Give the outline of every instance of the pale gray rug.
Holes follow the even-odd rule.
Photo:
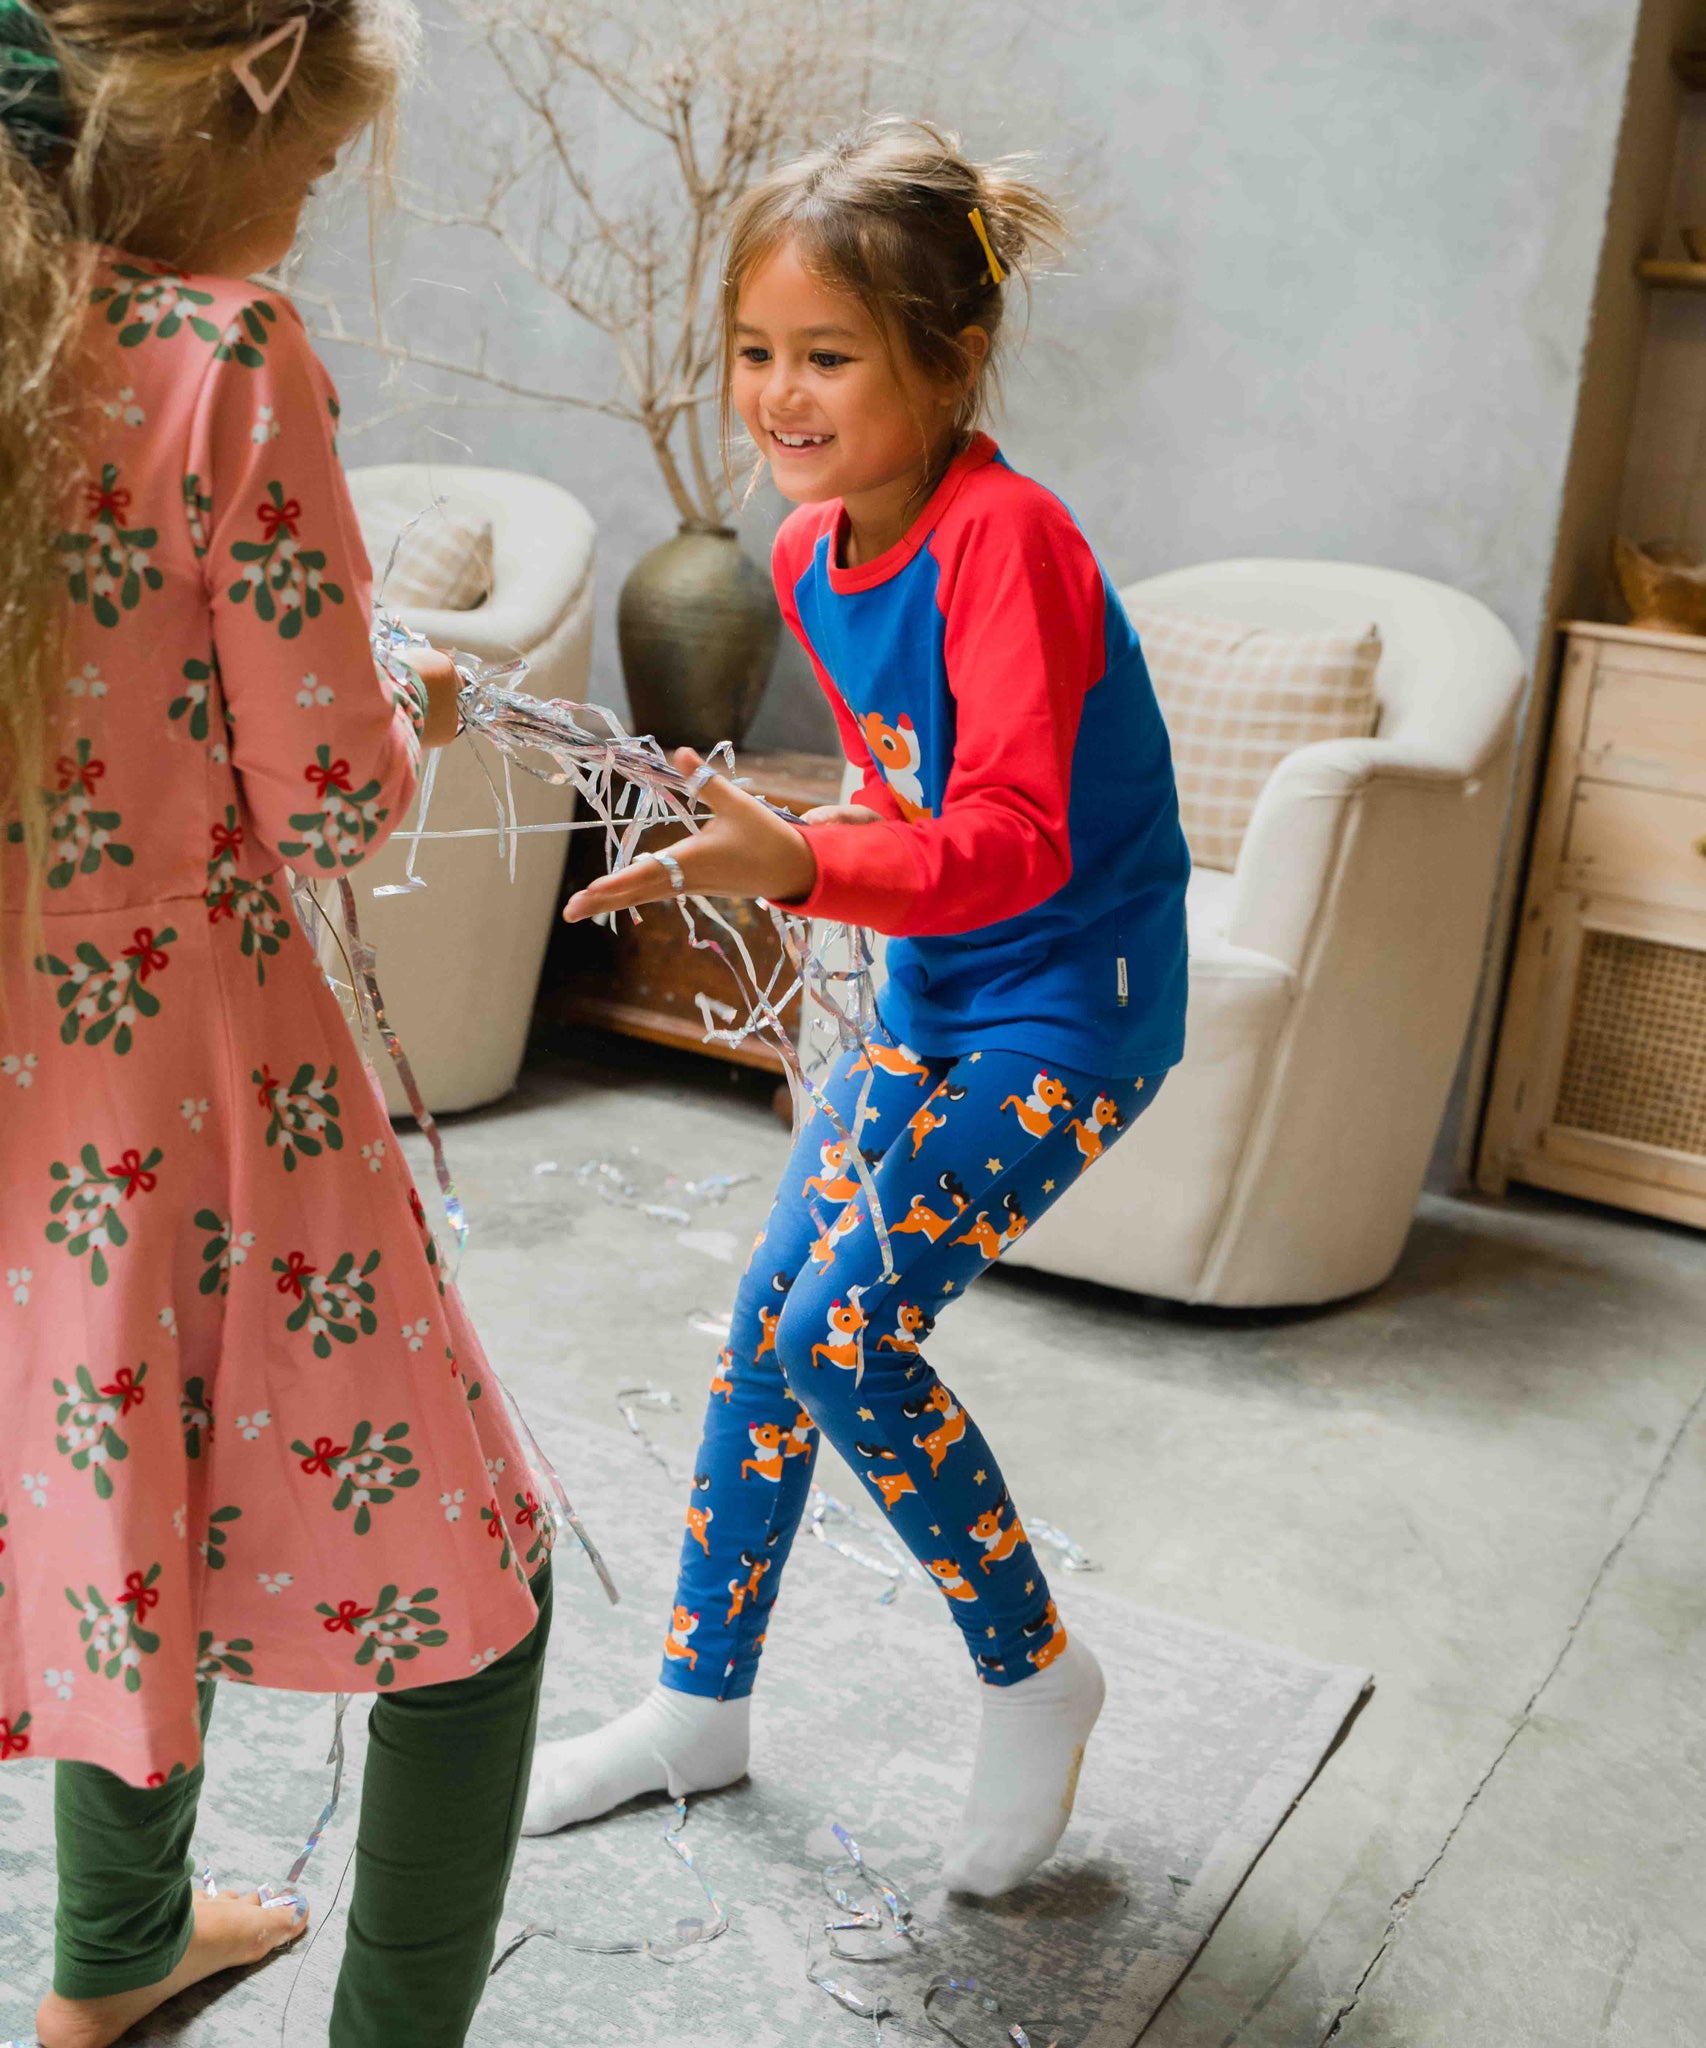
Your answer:
[[[910,1889],[927,1937],[917,1953],[896,1964],[831,1966],[836,1979],[893,2004],[885,2040],[940,2040],[920,2012],[922,1987],[943,1971],[988,1982],[1005,2000],[1000,2022],[961,2005],[942,2011],[968,2048],[1000,2048],[1009,2016],[1023,2021],[1038,2048],[1131,2048],[1327,1755],[1367,1690],[1367,1675],[1121,1602],[1083,1575],[1052,1574],[1065,1617],[1096,1649],[1109,1675],[1109,1701],[1084,1769],[1075,1819],[1055,1863],[1025,1892],[987,1908],[944,1898],[933,1871],[968,1773],[976,1695],[954,1632],[932,1592],[909,1588],[884,1607],[879,1580],[801,1536],[766,1657],[754,1778],[693,1805],[685,1838],[731,1920],[728,1933],[668,1966],[643,1955],[591,1956],[532,1940],[494,1978],[470,2040],[481,2048],[680,2048],[827,2048],[873,2040],[873,2028],[806,1980],[807,1937],[833,1913],[819,1879],[839,1820],[878,1867]],[[650,1683],[679,1533],[680,1491],[628,1435],[573,1429],[535,1400],[534,1426],[565,1455],[575,1501],[612,1564],[626,1598],[611,1610],[573,1542],[564,1537],[544,1734],[588,1729]],[[326,1792],[329,1702],[222,1686],[199,1847],[226,1882],[280,1876]],[[702,1894],[660,1839],[671,1810],[663,1799],[635,1804],[602,1824],[521,1845],[504,1936],[535,1920],[585,1939],[670,1938],[680,1918],[705,1912]],[[353,1779],[308,1879],[321,1933],[305,1957],[300,1947],[216,1997],[186,1999],[139,2039],[198,2048],[305,2048],[323,2042],[341,1942],[339,1883],[353,1840],[365,1706],[351,1710]],[[0,2040],[24,2034],[49,1963],[52,1904],[50,1770],[13,1762],[0,1773]]]

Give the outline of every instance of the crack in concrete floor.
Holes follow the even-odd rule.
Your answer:
[[[1703,1382],[1690,1403],[1646,1485],[1632,1517],[1601,1560],[1549,1666],[1528,1697],[1504,1740],[1471,1790],[1435,1853],[1415,1879],[1393,1900],[1381,1938],[1344,2002],[1339,2006],[1316,2048],[1330,2048],[1340,2037],[1373,1977],[1401,1934],[1411,1909],[1450,1851],[1464,1824],[1523,1733],[1531,1724],[1538,1705],[1561,1670],[1600,1591],[1630,1541],[1648,1515],[1674,1465],[1683,1444],[1706,1405],[1706,1386]],[[1233,2048],[1253,2012],[1221,2046]]]

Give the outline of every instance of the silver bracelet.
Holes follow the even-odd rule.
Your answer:
[[[678,860],[672,853],[665,851],[647,851],[639,857],[658,863],[665,870],[673,893],[678,899],[686,897],[688,891],[686,879]]]

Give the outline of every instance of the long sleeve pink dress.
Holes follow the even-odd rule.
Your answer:
[[[138,1784],[161,1781],[198,1757],[197,1676],[313,1691],[397,1688],[461,1677],[518,1641],[535,1621],[526,1579],[549,1547],[552,1525],[341,1012],[291,911],[284,865],[318,879],[351,869],[402,819],[416,783],[420,702],[378,670],[369,646],[370,572],[335,446],[336,396],[293,307],[275,292],[107,252],[89,312],[85,368],[93,441],[60,544],[72,623],[61,746],[44,792],[52,846],[38,927],[24,923],[22,857],[9,830],[0,942],[0,1753],[91,1760]]]

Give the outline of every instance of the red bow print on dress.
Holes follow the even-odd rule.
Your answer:
[[[124,1590],[118,1597],[118,1604],[132,1606],[136,1620],[140,1621],[161,1601],[159,1592],[145,1583],[144,1573],[132,1570],[127,1576]]]
[[[69,755],[61,755],[55,764],[59,779],[58,788],[60,794],[68,794],[74,785],[80,788],[84,795],[91,797],[95,794],[95,785],[106,773],[105,763],[97,758],[80,763]]]
[[[339,1602],[337,1613],[323,1621],[325,1632],[357,1632],[355,1624],[372,1613],[372,1608],[360,1606],[355,1600],[346,1599]]]
[[[102,1386],[100,1392],[109,1398],[115,1398],[121,1401],[121,1419],[129,1414],[132,1408],[140,1406],[146,1398],[146,1389],[136,1382],[134,1369],[122,1366],[117,1372],[113,1381]]]
[[[304,770],[305,778],[316,788],[322,799],[331,788],[347,794],[350,788],[351,769],[348,760],[340,758],[323,767],[318,763],[311,764]]]
[[[87,516],[92,520],[108,520],[117,526],[128,512],[132,499],[129,489],[108,486],[92,481],[84,485]]]
[[[304,1295],[306,1278],[315,1275],[319,1269],[308,1262],[306,1254],[300,1251],[292,1251],[287,1257],[287,1269],[276,1282],[276,1292],[294,1294],[299,1300]]]
[[[333,1477],[333,1460],[343,1458],[349,1446],[336,1444],[332,1438],[321,1436],[316,1438],[312,1455],[300,1461],[301,1469],[306,1473]]]
[[[152,971],[163,968],[169,963],[169,955],[155,943],[155,934],[151,928],[138,928],[134,934],[132,944],[122,950],[120,957],[134,959],[138,962],[138,978],[145,983]]]
[[[27,1714],[20,1716],[16,1725],[10,1717],[0,1717],[0,1762],[25,1754],[30,1746],[30,1736],[23,1731],[23,1725],[30,1718]]]
[[[219,822],[211,827],[211,846],[215,856],[234,855],[243,847],[245,836],[243,827],[232,827]]]
[[[257,1101],[261,1107],[269,1109],[273,1107],[273,1092],[280,1084],[279,1080],[271,1074],[270,1065],[263,1061],[260,1083],[257,1093]],[[281,1285],[280,1291],[284,1291]]]
[[[105,1170],[113,1179],[124,1183],[124,1199],[130,1200],[139,1192],[151,1192],[157,1187],[157,1175],[144,1169],[140,1152],[135,1147],[125,1151],[118,1163],[107,1163]]]
[[[297,538],[297,523],[303,513],[299,501],[291,498],[278,505],[263,500],[256,508],[256,513],[265,530],[265,537],[268,542],[276,540],[281,529],[292,538]]]

